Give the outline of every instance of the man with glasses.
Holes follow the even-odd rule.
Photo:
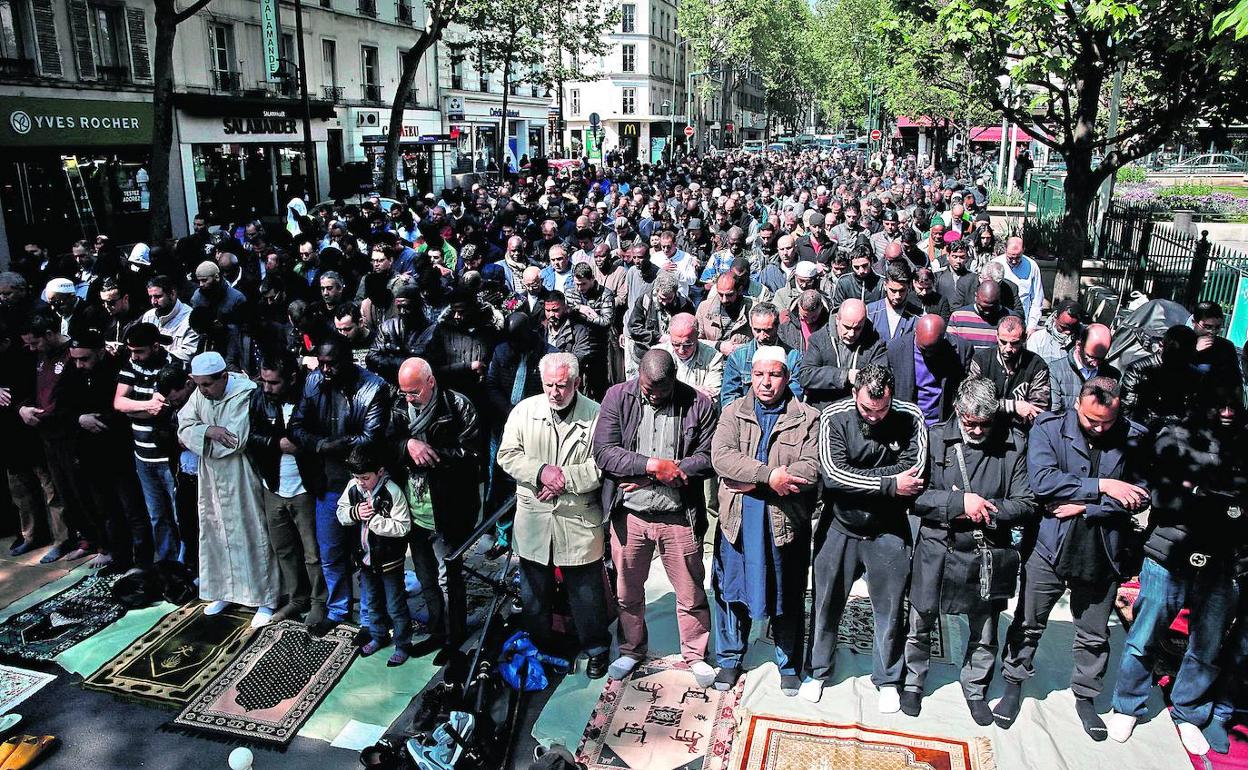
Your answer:
[[[1105,377],[1115,380],[1121,380],[1121,374],[1118,369],[1105,361],[1112,342],[1112,333],[1108,327],[1102,324],[1091,324],[1082,328],[1074,346],[1064,358],[1050,363],[1050,395],[1052,411],[1059,412],[1074,408],[1080,391],[1086,382],[1097,377]]]
[[[106,349],[110,355],[117,356],[123,352],[126,332],[137,320],[139,314],[131,312],[129,297],[112,279],[107,279],[101,284],[100,301],[107,317],[103,332]]]
[[[1233,343],[1221,336],[1225,325],[1225,318],[1221,305],[1212,301],[1199,302],[1193,312],[1193,327],[1197,333],[1195,358],[1193,364],[1203,381],[1202,385],[1207,390],[1210,386],[1242,388],[1244,380],[1239,364],[1239,357]]]
[[[1028,479],[1025,434],[1011,429],[1010,417],[999,409],[1000,393],[989,379],[968,379],[959,387],[952,419],[929,427],[928,486],[916,499],[913,514],[920,524],[914,551],[909,624],[904,656],[907,674],[900,702],[901,711],[911,717],[919,715],[930,660],[931,634],[941,613],[965,614],[970,628],[960,678],[963,693],[974,721],[982,727],[994,723],[986,698],[996,661],[999,614],[1015,591],[1020,558],[1012,542],[1011,529],[1028,522],[1035,512],[1035,502]]]

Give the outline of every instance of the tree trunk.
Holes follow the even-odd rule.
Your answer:
[[[154,18],[156,32],[153,67],[154,80],[151,161],[148,178],[151,206],[150,211],[149,244],[154,247],[172,236],[170,216],[170,166],[172,146],[173,112],[173,52],[177,26],[172,0],[157,0]]]
[[[383,193],[386,197],[397,198],[397,165],[400,157],[403,122],[407,100],[418,69],[426,52],[436,41],[436,37],[426,30],[419,33],[416,41],[404,54],[402,61],[403,66],[391,108],[383,165],[382,177]]]
[[[1053,288],[1054,300],[1069,299],[1079,300],[1082,261],[1088,255],[1090,210],[1097,191],[1097,185],[1092,177],[1090,153],[1084,152],[1077,156],[1073,153],[1067,156],[1067,175],[1064,181],[1065,202],[1058,242],[1054,245],[1058,253],[1058,271]]]
[[[504,59],[503,74],[503,88],[501,110],[501,122],[496,157],[500,180],[507,178],[508,168],[506,161],[506,154],[509,129],[509,122],[508,113],[510,97],[511,73],[513,57],[512,49],[510,47]],[[515,39],[513,35],[512,41],[513,45]],[[519,163],[517,158],[517,168]]]

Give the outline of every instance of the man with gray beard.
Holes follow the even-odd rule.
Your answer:
[[[914,717],[919,714],[929,663],[932,630],[941,613],[966,614],[970,629],[960,677],[963,692],[973,719],[982,727],[994,723],[986,698],[996,659],[998,616],[1015,590],[1020,561],[1010,533],[1035,513],[1035,500],[1028,481],[1025,436],[1011,427],[1010,416],[999,409],[999,393],[991,380],[977,378],[964,381],[959,388],[952,418],[929,428],[928,486],[916,499],[913,514],[921,521],[913,557],[909,629],[904,652],[906,675],[900,702],[902,712]]]

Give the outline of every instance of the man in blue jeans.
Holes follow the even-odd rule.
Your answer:
[[[344,463],[351,449],[383,439],[389,408],[388,387],[379,376],[354,364],[349,341],[332,337],[316,347],[318,369],[309,375],[288,425],[296,445],[312,448],[324,478],[316,487],[325,491],[316,498],[316,534],[327,591],[326,620],[310,628],[314,634],[324,634],[336,624],[350,621],[353,577],[351,557],[359,526],[344,526],[337,518],[338,497],[352,476]],[[361,606],[361,624],[366,619],[367,607]]]
[[[1245,438],[1244,410],[1238,394],[1228,389],[1219,392],[1181,423],[1162,428],[1153,449],[1150,526],[1132,626],[1126,640],[1107,726],[1110,738],[1125,743],[1139,718],[1146,714],[1156,652],[1170,623],[1185,605],[1191,609],[1188,644],[1171,691],[1172,714],[1185,748],[1194,755],[1205,755],[1211,747],[1201,731],[1211,720],[1221,668],[1219,657],[1222,641],[1238,610],[1238,592],[1233,570],[1235,552],[1248,534],[1243,513],[1248,492],[1248,442]]]
[[[152,557],[153,561],[183,560],[183,549],[175,519],[176,493],[171,459],[179,452],[175,433],[176,421],[174,408],[159,391],[158,383],[162,370],[174,364],[162,344],[170,339],[161,336],[156,326],[150,323],[136,323],[127,332],[124,340],[131,356],[119,369],[117,387],[113,403],[114,409],[129,418],[134,442],[135,466],[152,526]]]

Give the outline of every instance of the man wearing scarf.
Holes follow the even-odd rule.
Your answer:
[[[465,585],[459,563],[445,558],[465,541],[476,526],[480,507],[478,488],[481,444],[477,411],[466,395],[440,386],[428,361],[415,357],[405,360],[398,371],[398,394],[403,398],[394,398],[386,441],[392,448],[394,470],[408,501],[413,525],[409,535],[413,564],[429,614],[430,638],[411,646],[414,658],[438,650],[435,665],[443,664],[450,651],[458,647],[465,637],[466,605]],[[439,583],[439,564],[446,566],[446,597]]]
[[[720,419],[712,441],[712,463],[719,476],[719,529],[715,540],[712,579],[718,611],[713,629],[720,670],[714,682],[716,689],[730,690],[742,673],[742,664],[753,619],[770,618],[782,691],[790,697],[798,692],[803,661],[804,603],[811,544],[810,518],[815,504],[815,488],[818,477],[818,411],[794,398],[787,385],[790,377],[785,348],[760,345],[752,356],[752,391],[729,405]]]

